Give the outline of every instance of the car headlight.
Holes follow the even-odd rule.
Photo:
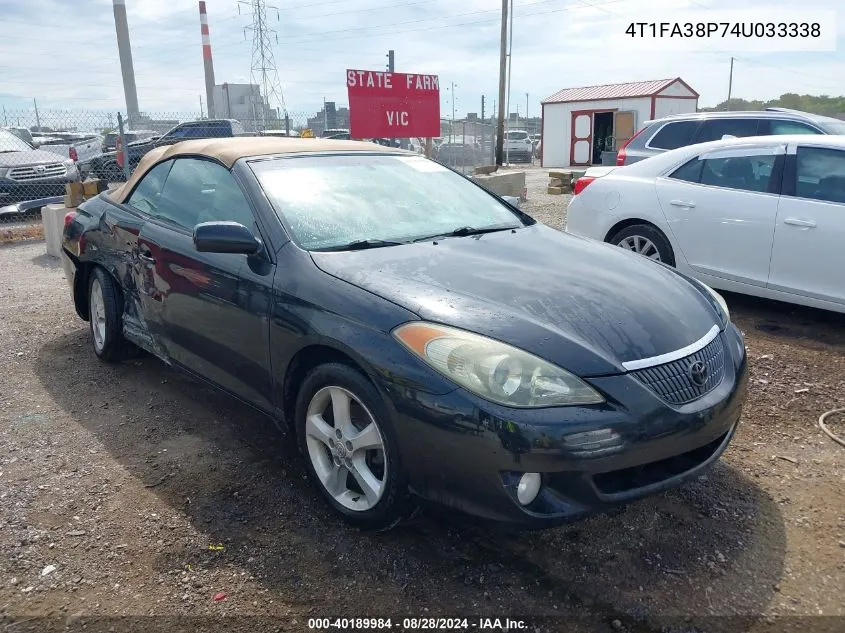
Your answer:
[[[4,178],[6,177],[8,173],[10,168],[0,168],[0,178]]]
[[[534,408],[554,406],[600,404],[605,399],[595,390],[573,374],[525,351],[486,337],[463,330],[427,322],[413,322],[400,326],[392,334],[403,346],[438,372],[478,396],[502,405],[519,408]]]
[[[709,296],[715,304],[722,316],[725,323],[730,322],[730,313],[726,302],[722,295],[709,286],[696,279],[692,280],[703,289]]]

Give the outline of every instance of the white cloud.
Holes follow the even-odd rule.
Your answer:
[[[452,106],[443,88],[455,81],[456,112],[479,111],[481,94],[486,95],[488,115],[497,96],[500,3],[490,0],[311,0],[279,1],[280,13],[268,9],[268,22],[278,32],[279,44],[272,46],[289,112],[310,113],[322,106],[323,98],[345,104],[345,68],[383,69],[388,49],[396,49],[396,71],[440,74],[445,114]],[[712,105],[726,98],[730,54],[632,52],[606,32],[613,20],[635,19],[645,11],[662,13],[669,22],[683,10],[708,10],[715,21],[736,4],[723,0],[515,0],[511,110],[524,112],[526,91],[531,115],[539,111],[539,100],[564,87],[681,76],[702,95],[701,105]],[[0,102],[9,110],[28,108],[34,96],[42,109],[123,110],[123,90],[110,0],[0,0]],[[143,110],[153,113],[198,113],[200,95],[205,95],[197,0],[126,0],[139,98]],[[786,55],[736,54],[732,94],[747,98],[772,98],[786,92],[839,94],[844,91],[839,80],[845,73],[845,56],[841,53],[793,53]],[[207,0],[216,82],[245,82],[250,75],[252,45],[243,29],[250,24],[243,8],[239,16],[235,0]],[[743,4],[771,20],[779,8],[795,9],[800,4],[796,0],[771,0]],[[838,16],[836,25],[843,34],[843,15]]]

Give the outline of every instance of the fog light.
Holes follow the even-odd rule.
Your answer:
[[[542,481],[540,473],[525,473],[520,478],[517,489],[517,497],[519,502],[523,505],[528,505],[535,500],[540,490]]]

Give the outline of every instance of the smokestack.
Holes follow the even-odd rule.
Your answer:
[[[137,124],[139,117],[139,109],[130,42],[125,0],[113,0],[113,7],[119,55],[121,67],[127,112],[130,128]]]
[[[207,106],[208,118],[214,118],[216,115],[214,104],[214,87],[215,83],[208,22],[206,7],[206,2],[203,0],[199,0],[199,7],[201,27],[202,43],[205,77]]]

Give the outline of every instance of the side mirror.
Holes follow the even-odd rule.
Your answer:
[[[520,207],[520,203],[521,201],[519,197],[513,196],[501,196],[504,201],[518,208]]]
[[[194,229],[193,236],[194,247],[199,252],[238,254],[255,255],[261,248],[261,243],[247,227],[235,222],[217,221],[198,224]]]

